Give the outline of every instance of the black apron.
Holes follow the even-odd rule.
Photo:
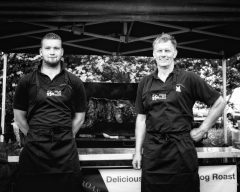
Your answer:
[[[179,119],[179,126],[183,125],[184,121],[190,125],[189,119],[180,108],[179,112],[172,114],[172,117],[167,115],[166,111],[169,110],[169,104],[175,104],[179,108],[181,105],[178,100],[177,89],[182,89],[177,86],[177,73],[175,73],[173,77],[173,83],[168,86],[164,86],[158,90],[150,90],[145,94],[144,105],[147,110],[146,129],[146,134],[143,146],[142,173],[141,191],[144,192],[200,192],[200,187],[198,171],[198,162],[196,150],[190,135],[190,130],[186,131],[186,128],[176,131],[172,128],[177,122],[171,121],[174,119]],[[154,125],[158,125],[158,121],[163,121],[162,128],[157,127]],[[149,116],[149,113],[154,111],[158,114],[156,116]],[[150,122],[154,122],[153,126]]]
[[[26,138],[25,145],[20,155],[19,164],[19,178],[16,187],[16,191],[45,191],[43,192],[50,191],[66,191],[70,192],[75,191],[81,191],[81,174],[78,154],[75,141],[73,135],[72,128],[68,126],[50,126],[52,127],[47,126],[30,126]],[[28,120],[33,116],[37,109],[36,107],[40,101],[46,103],[46,105],[50,106],[54,109],[59,102],[59,110],[63,110],[72,111],[67,106],[62,104],[64,99],[71,100],[72,90],[68,83],[68,79],[65,71],[65,83],[54,87],[44,87],[39,84],[38,74],[36,75],[37,93],[35,101],[35,105],[33,105],[29,111]],[[54,93],[61,93],[62,96],[49,96],[49,89]]]

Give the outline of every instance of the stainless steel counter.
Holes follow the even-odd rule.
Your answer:
[[[199,158],[231,158],[240,158],[240,149],[238,149],[231,147],[200,147],[202,148],[197,148],[198,159]]]
[[[82,161],[101,161],[120,160],[131,160],[133,156],[134,152],[134,148],[81,148],[83,149],[78,149],[79,155],[79,160]],[[197,152],[198,156],[199,159],[210,158],[240,158],[240,150],[232,147],[203,147],[201,148],[197,148]],[[8,162],[18,162],[19,158],[19,156],[8,156]]]

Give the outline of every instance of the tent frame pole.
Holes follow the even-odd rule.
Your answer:
[[[225,58],[223,58],[222,61],[222,70],[223,86],[223,97],[225,101],[226,99],[226,67],[227,63]],[[223,112],[223,120],[224,136],[224,144],[227,145],[228,143],[228,135],[227,124],[227,120],[226,122],[227,117],[226,112],[227,114],[226,107]]]
[[[5,127],[5,121],[6,105],[6,86],[7,70],[7,56],[8,58],[7,54],[4,54],[3,57],[3,74],[2,91],[2,108],[1,119],[1,123],[2,135],[0,137],[0,142],[3,142],[4,141]]]

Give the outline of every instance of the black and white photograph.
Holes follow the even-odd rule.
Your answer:
[[[40,1],[32,0],[2,0],[0,4],[0,102],[1,123],[0,130],[0,192],[224,192],[239,192],[240,174],[240,16],[240,0],[234,0],[121,0],[72,0],[68,1],[44,0]]]

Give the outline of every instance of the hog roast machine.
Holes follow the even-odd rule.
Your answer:
[[[137,89],[137,83],[84,83],[88,100],[88,109],[87,109],[85,122],[79,131],[76,136],[76,141],[80,156],[81,165],[92,166],[127,166],[131,165],[131,159],[134,152],[135,140],[134,132],[136,115],[134,105]]]

